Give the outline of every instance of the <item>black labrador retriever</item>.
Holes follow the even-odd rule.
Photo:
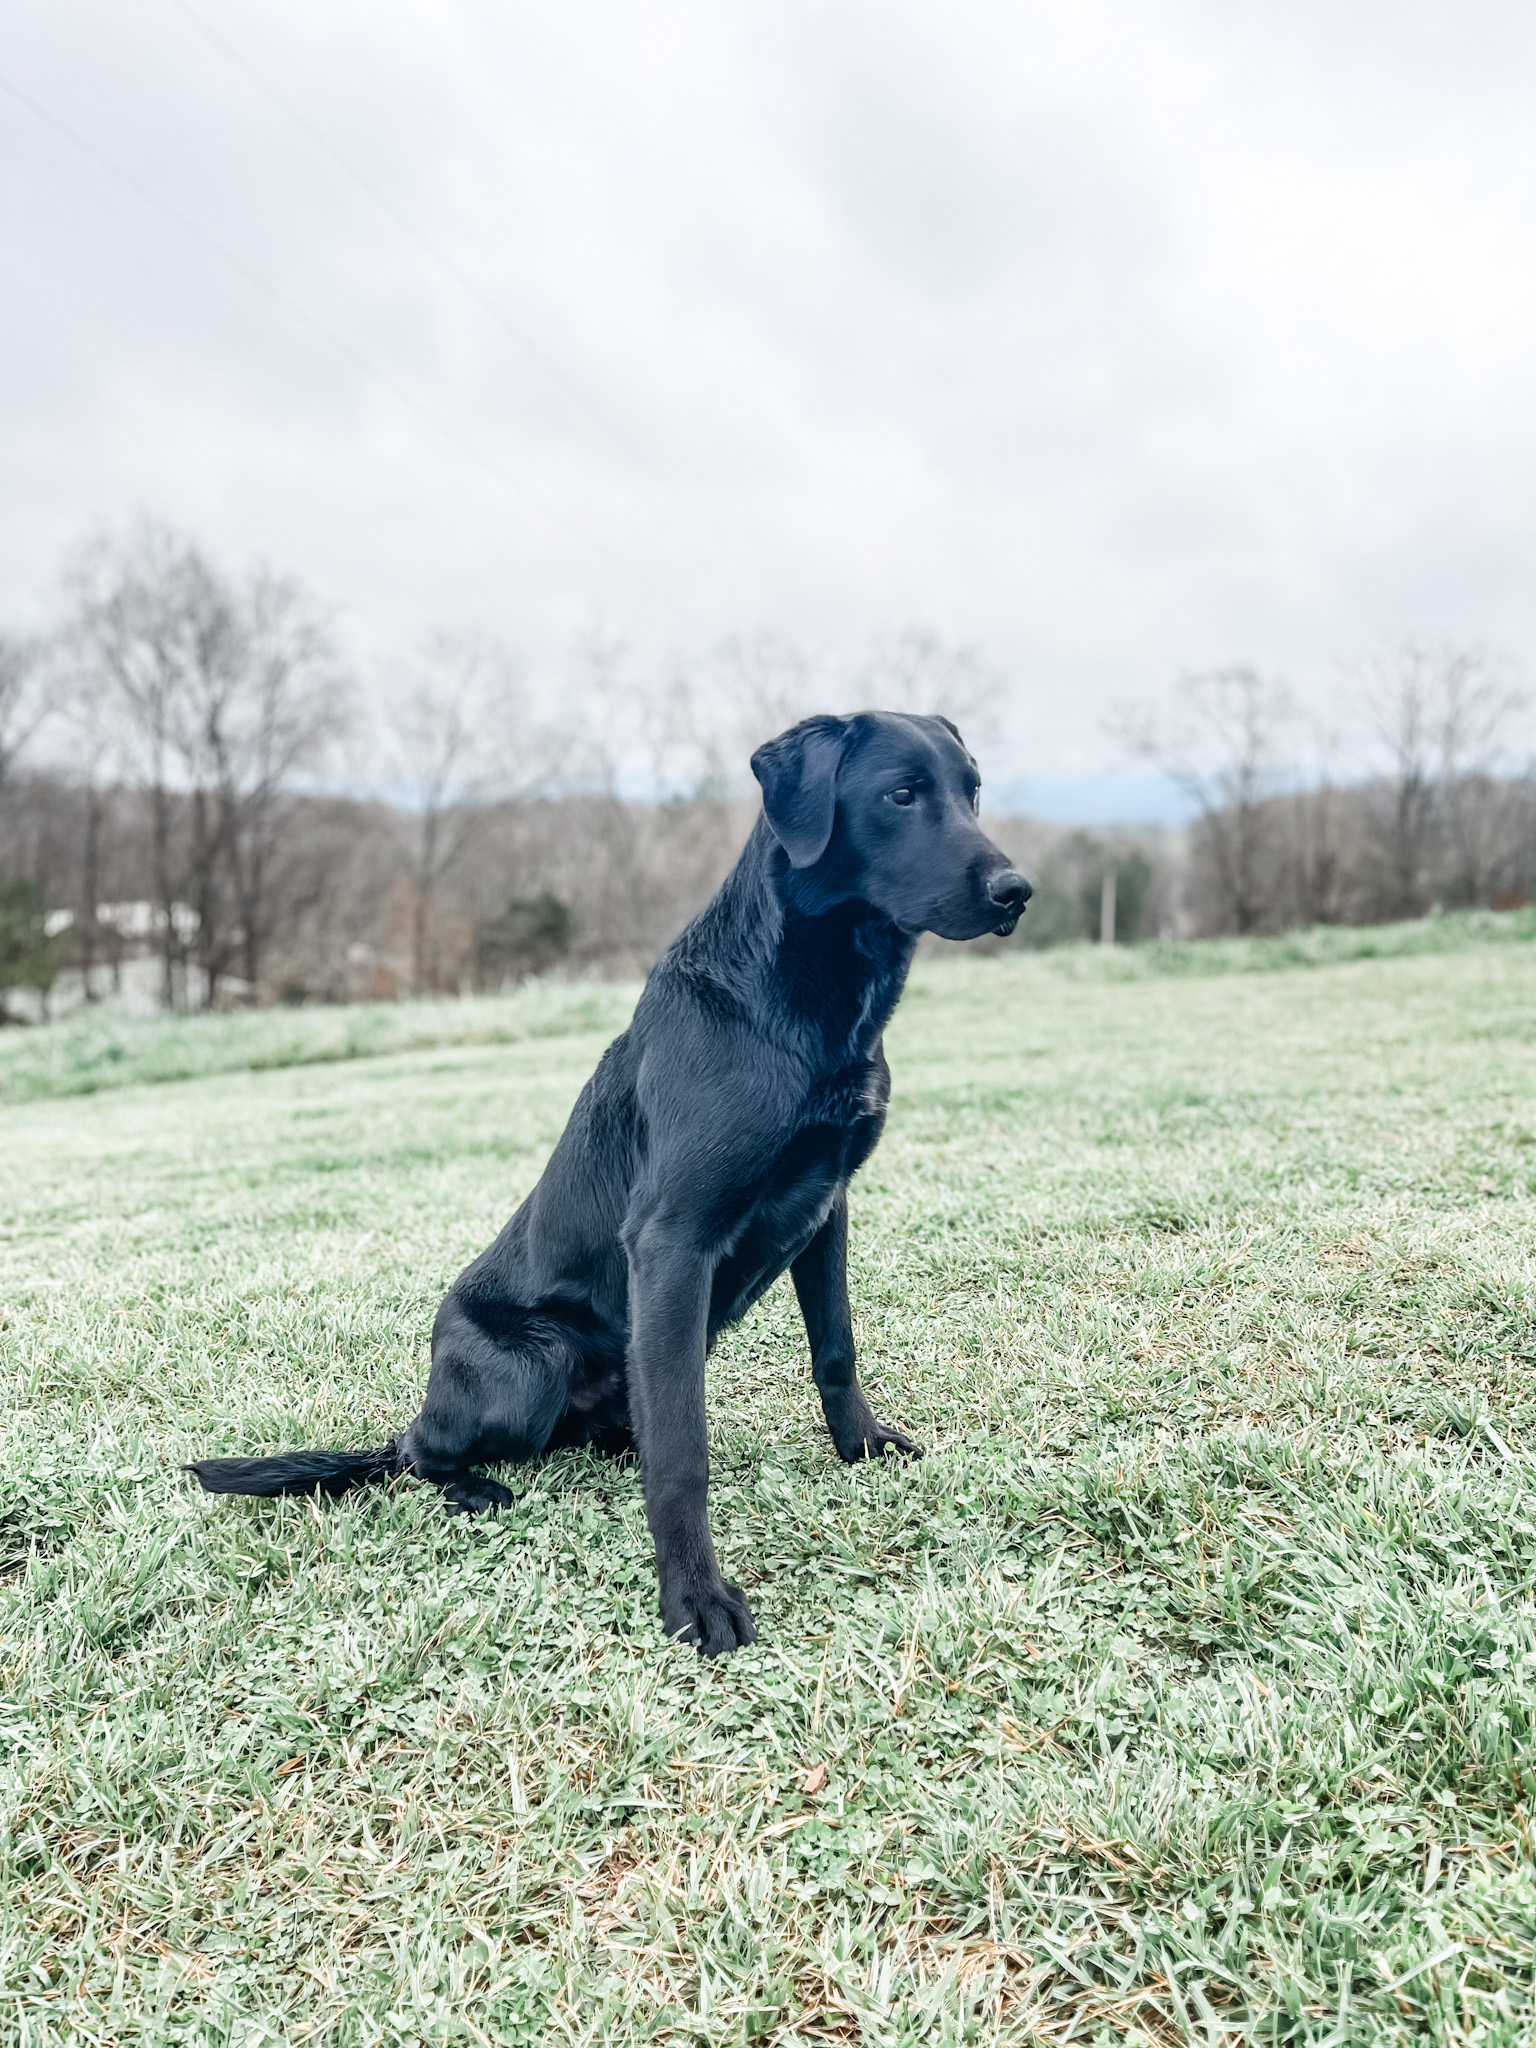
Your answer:
[[[876,1418],[857,1379],[846,1280],[847,1184],[882,1132],[890,1087],[881,1041],[922,931],[960,940],[1014,929],[1031,889],[977,824],[979,773],[956,728],[944,718],[868,713],[806,719],[753,754],[764,809],[730,877],[653,968],[629,1027],[604,1053],[536,1187],[496,1240],[455,1282],[433,1324],[431,1372],[421,1413],[398,1440],[375,1452],[204,1459],[189,1467],[210,1492],[268,1495],[342,1490],[407,1472],[440,1486],[454,1510],[476,1512],[511,1503],[509,1490],[475,1469],[493,1461],[529,1461],[556,1445],[639,1450],[666,1629],[711,1656],[755,1640],[746,1599],[720,1572],[707,1518],[706,1357],[719,1331],[736,1322],[788,1266],[799,1298],[827,1426],[843,1460],[918,1449],[901,1431]]]

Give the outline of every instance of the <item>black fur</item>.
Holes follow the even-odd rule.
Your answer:
[[[705,1357],[719,1332],[740,1318],[787,1267],[793,1275],[829,1433],[845,1461],[918,1447],[872,1412],[857,1379],[846,1283],[847,1183],[880,1138],[890,1088],[881,1040],[922,930],[960,940],[1015,927],[1030,890],[976,823],[977,768],[947,720],[872,713],[807,720],[759,749],[752,764],[763,790],[763,814],[723,888],[655,965],[628,1029],[606,1050],[539,1182],[496,1240],[455,1282],[433,1324],[431,1372],[421,1413],[397,1441],[373,1453],[202,1460],[190,1467],[208,1490],[266,1495],[343,1490],[406,1472],[439,1485],[456,1511],[507,1505],[512,1495],[476,1467],[534,1459],[552,1446],[639,1447],[666,1628],[711,1655],[755,1639],[744,1596],[720,1574],[706,1515]]]

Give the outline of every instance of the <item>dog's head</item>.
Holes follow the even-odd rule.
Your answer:
[[[902,927],[957,940],[1013,931],[1031,893],[1030,886],[977,823],[980,775],[954,724],[944,718],[869,711],[849,718],[809,718],[756,750],[750,763],[762,789],[765,818],[812,899],[828,903],[859,897]]]

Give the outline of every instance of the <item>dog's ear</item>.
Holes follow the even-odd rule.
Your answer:
[[[751,769],[762,787],[764,813],[773,832],[785,848],[794,867],[807,867],[820,858],[830,839],[835,817],[837,775],[848,727],[845,719],[823,716],[805,720],[757,749],[751,758]]]
[[[933,714],[933,721],[945,728],[959,744],[965,754],[968,763],[975,769],[977,765],[958,728],[952,720],[941,714]]]

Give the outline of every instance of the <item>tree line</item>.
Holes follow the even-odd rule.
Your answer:
[[[1007,687],[978,652],[917,631],[893,635],[837,666],[770,635],[727,644],[657,680],[634,671],[622,647],[593,637],[563,712],[533,701],[517,658],[486,635],[439,633],[362,679],[343,661],[327,612],[298,581],[264,571],[234,577],[187,537],[148,520],[85,544],[69,558],[48,632],[0,635],[0,993],[30,990],[30,1010],[119,992],[172,1009],[303,1000],[341,1001],[497,986],[562,963],[585,972],[639,973],[720,881],[757,808],[745,764],[755,743],[810,711],[853,702],[948,713],[979,746]],[[1536,794],[1520,751],[1524,695],[1496,661],[1475,649],[1403,645],[1360,670],[1338,709],[1377,750],[1375,767],[1343,777],[1340,738],[1311,724],[1284,683],[1245,666],[1184,678],[1161,701],[1123,708],[1111,738],[1126,757],[1156,763],[1180,789],[1190,818],[1184,829],[1093,832],[992,816],[993,833],[1037,885],[1014,945],[1279,928],[1419,915],[1433,904],[1508,904],[1536,895]]]
[[[1524,717],[1530,701],[1507,662],[1478,647],[1405,641],[1355,666],[1334,697],[1328,717],[1307,716],[1284,681],[1245,665],[1182,678],[1164,703],[1129,705],[1115,723],[1129,753],[1159,766],[1181,790],[1192,817],[1182,893],[1186,918],[1194,931],[1257,933],[1310,924],[1360,924],[1419,917],[1432,908],[1514,907],[1536,896],[1536,790]],[[1368,763],[1346,777],[1339,763]]]

